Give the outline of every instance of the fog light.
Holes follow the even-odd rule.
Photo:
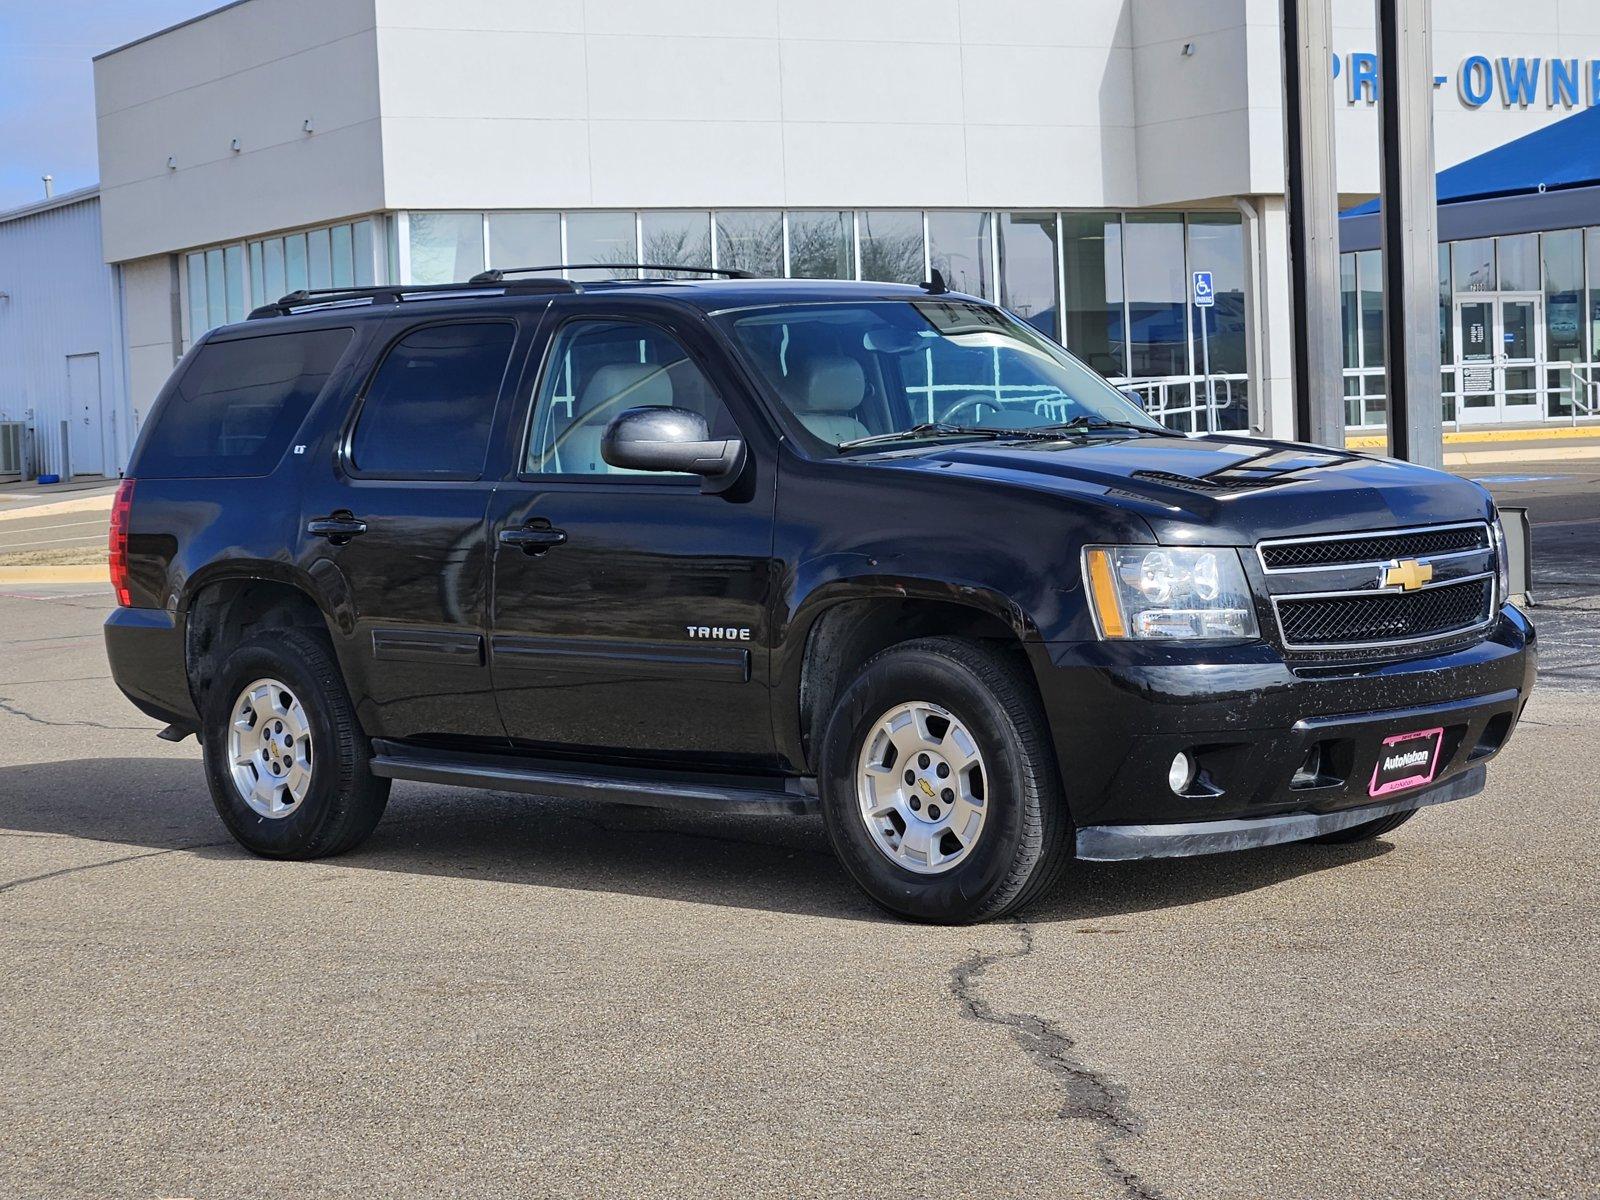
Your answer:
[[[1187,791],[1194,781],[1196,768],[1194,761],[1187,752],[1179,752],[1174,758],[1169,768],[1168,782],[1171,789],[1175,794],[1182,795]]]

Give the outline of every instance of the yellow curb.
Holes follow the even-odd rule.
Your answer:
[[[5,500],[0,497],[0,522],[21,519],[70,513],[102,510],[110,512],[115,494],[107,493],[10,510],[5,507]]]
[[[109,584],[109,572],[106,564],[77,566],[52,566],[0,567],[0,584],[92,583],[97,582]]]
[[[1445,432],[1442,437],[1445,444],[1469,444],[1578,438],[1600,438],[1600,426],[1473,430]],[[1384,449],[1387,444],[1386,434],[1346,436],[1346,447],[1350,449]]]
[[[1576,446],[1535,449],[1520,449],[1449,452],[1444,455],[1444,466],[1462,466],[1491,465],[1524,462],[1547,462],[1559,465],[1574,460],[1591,460],[1600,459],[1600,446]]]

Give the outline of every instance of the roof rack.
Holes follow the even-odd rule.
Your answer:
[[[694,265],[643,263],[564,263],[535,266],[490,269],[473,276],[469,283],[480,285],[501,283],[507,276],[549,272],[580,270],[622,270],[676,272],[713,275],[739,279],[757,279],[759,275],[745,270]]]
[[[248,319],[252,320],[290,315],[295,312],[324,307],[338,307],[363,303],[371,305],[398,304],[412,297],[424,298],[457,294],[482,294],[487,286],[496,288],[503,294],[575,293],[582,290],[578,284],[562,279],[540,279],[505,281],[477,278],[466,283],[367,286],[297,290],[250,312]]]

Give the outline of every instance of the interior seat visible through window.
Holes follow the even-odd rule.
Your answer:
[[[793,402],[797,417],[814,434],[836,444],[869,435],[867,428],[856,416],[866,393],[865,373],[856,359],[840,356],[817,356],[805,360],[799,365],[793,390]]]
[[[736,436],[734,425],[721,401],[696,364],[674,338],[658,328],[633,321],[575,321],[560,332],[549,354],[536,405],[524,465],[525,474],[636,475],[606,463],[600,453],[604,432],[614,419],[632,407],[669,406],[695,412],[705,419],[711,436]]]

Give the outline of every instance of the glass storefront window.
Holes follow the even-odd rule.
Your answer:
[[[716,264],[719,268],[749,271],[761,277],[781,277],[783,273],[783,214],[776,211],[736,211],[715,213]]]
[[[270,239],[263,245],[263,259],[264,295],[267,300],[277,300],[289,290],[286,284],[284,269],[284,239]]]
[[[372,286],[375,282],[373,224],[371,220],[363,220],[354,223],[352,228],[353,238],[354,282],[357,287]]]
[[[1550,362],[1584,362],[1583,331],[1584,283],[1583,234],[1579,229],[1543,233],[1541,240],[1541,253],[1544,272],[1546,359]],[[1573,377],[1569,371],[1557,369],[1548,373],[1547,410],[1549,416],[1562,416],[1570,412]]]
[[[861,242],[861,279],[870,281],[902,283],[921,283],[925,278],[923,219],[921,211],[879,211],[860,213],[859,230]]]
[[[1353,252],[1340,255],[1341,322],[1343,338],[1343,360],[1345,368],[1357,368],[1361,367],[1359,336],[1359,316],[1356,277],[1356,257]]]
[[[1003,215],[999,226],[1001,305],[1048,336],[1060,340],[1057,318],[1058,293],[1056,227],[1056,213],[1008,213]]]
[[[330,229],[333,287],[354,287],[354,271],[352,231],[350,225],[338,225]]]
[[[1479,239],[1451,242],[1451,250],[1454,285],[1457,292],[1481,291],[1495,291],[1495,247],[1493,238]]]
[[[641,262],[677,266],[709,266],[711,262],[710,244],[711,224],[709,211],[694,212],[645,212],[640,215],[642,250]],[[659,272],[645,271],[645,277],[687,277],[681,272]]]
[[[1214,304],[1206,315],[1210,367],[1213,374],[1246,372],[1245,270],[1243,231],[1240,216],[1228,213],[1193,213],[1188,217],[1188,271],[1211,271],[1213,278]],[[1204,359],[1201,343],[1201,309],[1190,303],[1195,349],[1194,359],[1196,373],[1202,370]]]
[[[302,290],[307,287],[307,247],[306,234],[288,235],[284,240],[286,290],[290,292]]]
[[[1587,318],[1588,332],[1588,361],[1600,360],[1600,227],[1591,227],[1585,231],[1588,290]]]
[[[561,263],[560,215],[556,213],[532,213],[509,212],[488,214],[488,257],[490,266],[502,269],[550,265]]]
[[[1122,237],[1121,220],[1118,213],[1064,213],[1061,218],[1065,282],[1065,346],[1102,374],[1120,377],[1126,373],[1125,349],[1123,335]]]
[[[410,278],[404,282],[423,284],[462,282],[484,269],[483,222],[481,214],[450,212],[412,212],[409,220]]]
[[[310,285],[311,289],[324,289],[333,286],[332,261],[329,230],[325,229],[316,229],[307,232],[307,256]]]
[[[248,310],[244,246],[237,244],[225,247],[224,256],[226,283],[226,314],[228,322],[241,321],[247,316]]]
[[[789,257],[789,273],[792,278],[855,279],[853,213],[848,211],[797,211],[788,213]]]
[[[1497,239],[1498,274],[1498,286],[1501,291],[1540,291],[1539,252],[1539,234],[1530,233],[1521,235],[1501,237]]]
[[[955,290],[987,298],[993,298],[991,252],[991,216],[985,212],[928,212],[927,219],[930,267],[939,271],[948,286]]]
[[[1381,250],[1370,250],[1357,253],[1357,272],[1364,367],[1382,367],[1385,363],[1384,320]]]
[[[251,304],[253,308],[265,302],[264,284],[263,243],[253,241],[249,246]]]
[[[1188,300],[1188,281],[1185,267],[1183,219],[1179,214],[1129,214],[1125,223],[1125,283],[1130,314],[1129,374],[1137,376],[1189,375],[1190,371],[1186,333]]]
[[[1451,264],[1448,244],[1441,244],[1438,249],[1438,290],[1441,360],[1441,396],[1443,421],[1450,422],[1456,419],[1455,375],[1452,369],[1453,357],[1453,292],[1451,280]]]
[[[205,253],[192,253],[187,256],[187,277],[189,328],[189,339],[191,343],[210,327],[207,299],[206,260]]]
[[[224,255],[221,248],[205,251],[205,293],[207,306],[205,328],[209,329],[227,323]]]

